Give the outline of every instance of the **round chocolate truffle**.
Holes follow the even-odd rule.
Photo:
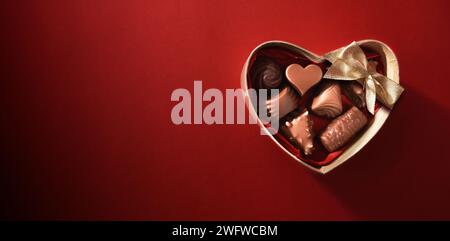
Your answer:
[[[251,73],[252,80],[256,88],[261,89],[273,89],[279,87],[281,83],[282,79],[282,73],[279,65],[273,60],[267,57],[258,57],[252,66]]]

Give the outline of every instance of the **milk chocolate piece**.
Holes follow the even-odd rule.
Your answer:
[[[305,155],[309,155],[313,153],[314,147],[313,143],[314,133],[312,128],[313,122],[309,115],[307,111],[295,118],[290,122],[286,122],[287,131],[290,139],[293,144],[303,151]]]
[[[276,117],[281,118],[296,109],[298,105],[299,97],[291,87],[288,86],[281,90],[278,95],[273,97],[266,102],[267,110],[271,117]],[[278,109],[278,114],[277,112]]]
[[[314,64],[309,65],[304,68],[298,64],[290,64],[286,69],[286,76],[289,81],[301,95],[304,95],[309,89],[320,81],[322,77],[322,71],[320,67]]]
[[[348,97],[353,104],[359,108],[364,108],[365,106],[365,95],[363,87],[358,83],[354,81],[347,83],[342,83],[342,90],[344,94]]]
[[[353,106],[346,112],[334,120],[328,125],[326,129],[321,135],[321,141],[324,147],[330,152],[335,151],[344,145],[367,124],[367,118],[358,108]]]
[[[319,95],[314,98],[312,104],[311,108],[314,113],[320,116],[324,116],[329,118],[333,118],[341,114],[343,109],[342,105],[341,94],[341,90],[340,85],[334,82],[330,82],[323,86],[321,91]]]
[[[265,57],[258,57],[252,66],[251,73],[252,73],[251,78],[254,82],[256,86],[256,88],[261,89],[274,89],[279,87],[281,83],[282,79],[282,73],[279,65],[273,60],[269,58]]]

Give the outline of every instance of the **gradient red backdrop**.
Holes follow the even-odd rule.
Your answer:
[[[449,61],[450,23],[450,1],[273,1],[130,1],[102,0],[56,1],[1,1],[1,60],[0,97],[1,219],[52,219],[248,220],[389,219],[450,219],[450,165],[448,137],[450,133]],[[320,54],[365,38],[379,39],[390,45],[399,57],[401,81],[406,90],[389,119],[376,137],[350,161],[325,176],[312,173],[292,159],[264,136],[260,136],[258,127],[253,125],[188,125],[176,126],[171,122],[170,113],[174,103],[170,101],[171,92],[177,87],[192,89],[194,80],[203,80],[203,88],[238,88],[241,68],[250,51],[263,41],[276,39],[293,42]]]

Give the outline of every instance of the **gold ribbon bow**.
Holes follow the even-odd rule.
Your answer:
[[[331,52],[325,55],[325,58],[332,63],[325,74],[324,78],[347,81],[356,81],[364,87],[366,104],[368,111],[372,114],[374,114],[376,98],[385,106],[392,109],[395,103],[403,92],[404,88],[394,81],[383,75],[376,72],[376,64],[368,62],[363,51],[357,43],[354,42],[347,46]]]

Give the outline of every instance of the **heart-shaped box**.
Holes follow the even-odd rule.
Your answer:
[[[377,110],[361,134],[354,138],[339,154],[334,157],[332,161],[323,166],[312,165],[310,162],[303,160],[292,152],[272,135],[270,133],[259,118],[255,108],[250,100],[249,89],[251,85],[249,74],[252,58],[254,61],[254,56],[260,51],[264,49],[275,48],[283,49],[289,52],[294,56],[306,59],[312,63],[323,65],[327,60],[322,56],[313,53],[301,47],[294,44],[282,41],[269,41],[261,44],[252,51],[244,64],[241,76],[241,85],[251,117],[256,119],[259,126],[280,148],[294,159],[314,171],[324,174],[332,170],[342,164],[354,155],[366,145],[376,134],[380,129],[390,114],[390,110],[382,105],[377,105]],[[368,51],[378,56],[377,60],[381,62],[381,71],[385,76],[399,84],[399,67],[397,59],[393,51],[385,43],[375,40],[362,40],[356,42],[363,50]]]

